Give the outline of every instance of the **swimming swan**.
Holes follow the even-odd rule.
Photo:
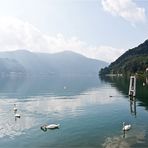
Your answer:
[[[41,126],[41,128],[44,132],[45,131],[48,129],[54,129],[59,128],[60,124],[48,124],[50,125],[44,124],[46,125]]]
[[[48,129],[52,129],[59,128],[60,124],[49,124],[51,125],[46,125],[47,130]]]
[[[130,124],[126,125],[125,126],[125,122],[123,122],[123,129],[121,130],[126,131],[127,131],[131,129],[131,125]]]
[[[14,108],[13,109],[15,113],[17,111],[16,104],[14,104]]]
[[[16,112],[15,116],[16,118],[20,118],[21,117],[19,113],[18,115]]]

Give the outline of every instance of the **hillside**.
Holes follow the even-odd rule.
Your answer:
[[[40,53],[36,53],[30,52],[26,50],[17,50],[19,51],[5,52],[1,52],[0,55],[0,59],[1,59],[5,59],[3,63],[2,60],[0,60],[0,74],[4,74],[8,75],[13,72],[16,74],[21,72],[22,74],[29,75],[92,75],[97,74],[98,70],[99,69],[106,66],[108,64],[104,62],[97,60],[87,58],[79,54],[73,52],[67,51],[59,53],[52,54]]]
[[[101,69],[100,72],[101,75],[105,74],[109,74],[111,73],[115,74],[119,73],[126,74],[137,73],[141,73],[145,72],[145,70],[148,66],[148,40],[145,41],[145,42],[136,47],[132,49],[130,49],[118,58],[115,62],[111,63],[108,67]]]

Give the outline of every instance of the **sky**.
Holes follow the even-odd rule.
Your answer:
[[[0,51],[10,51],[22,49],[26,49],[33,52],[38,52],[53,53],[68,50],[79,53],[85,56],[90,58],[102,60],[108,62],[112,62],[118,58],[122,54],[129,49],[137,46],[145,41],[148,37],[148,0],[0,0]]]

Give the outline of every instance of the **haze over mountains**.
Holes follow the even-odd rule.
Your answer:
[[[16,50],[18,51],[4,52],[0,52],[0,75],[8,75],[12,74],[29,75],[91,75],[98,74],[98,70],[108,65],[106,62],[101,61],[87,58],[79,54],[73,52],[67,51],[66,51],[59,53],[52,54],[40,53],[35,53],[25,50]]]

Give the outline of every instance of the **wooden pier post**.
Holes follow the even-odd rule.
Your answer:
[[[136,95],[136,76],[131,76],[130,79],[129,92],[129,96],[131,97],[135,97]]]
[[[136,118],[136,98],[131,98],[130,96],[130,108],[131,114],[135,116]]]

